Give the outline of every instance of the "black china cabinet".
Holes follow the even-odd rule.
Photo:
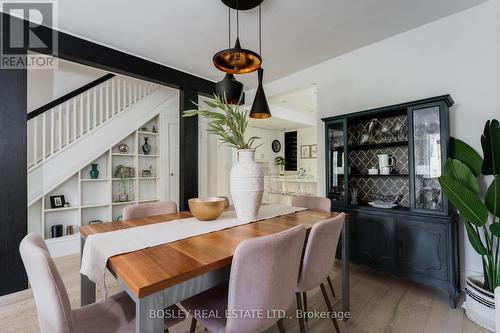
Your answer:
[[[450,306],[455,307],[455,300],[459,290],[459,272],[457,215],[444,197],[438,180],[448,156],[449,134],[449,108],[454,104],[450,94],[427,99],[322,119],[325,123],[326,148],[326,194],[332,201],[332,210],[347,212],[350,217],[350,228],[349,233],[351,260],[357,263],[366,265],[446,290],[449,295]]]

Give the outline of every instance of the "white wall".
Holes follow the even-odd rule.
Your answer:
[[[28,98],[27,105],[27,111],[30,112],[37,108],[46,104],[70,92],[101,77],[107,72],[94,68],[81,65],[60,59],[58,59],[58,68],[53,70],[45,69],[28,69],[27,74],[27,94]]]
[[[221,144],[216,136],[207,132],[207,120],[200,117],[199,122],[199,186],[198,191],[200,197],[221,196],[229,196],[229,175],[232,164],[232,149],[225,144]]]
[[[455,104],[451,111],[451,134],[467,142],[480,151],[480,135],[486,120],[500,117],[500,0],[492,0],[487,3],[442,19],[332,59],[305,70],[265,85],[266,95],[272,96],[313,84],[318,85],[318,174],[321,180],[320,190],[324,193],[324,124],[319,118],[352,112],[449,93],[455,99]],[[475,253],[461,233],[461,265],[466,274],[482,271],[480,258]],[[250,100],[254,97],[250,91],[246,96]]]
[[[35,69],[29,68],[27,72],[27,111],[28,113],[93,81],[107,73],[94,68],[59,59],[57,69]],[[33,146],[32,142],[37,141],[41,146],[42,138],[42,122],[38,120],[37,127],[37,136],[35,141],[34,132],[34,121],[28,122],[27,139],[30,144],[27,147],[28,165],[30,165],[35,161]],[[41,149],[39,149],[37,159],[40,159],[42,154]],[[47,131],[45,140],[49,140],[50,131]],[[73,135],[71,128],[69,134]],[[78,127],[80,121],[77,119]]]
[[[284,147],[284,143],[282,137],[282,132],[278,130],[274,129],[268,129],[253,127],[248,127],[244,137],[248,138],[255,136],[262,138],[255,140],[254,147],[262,145],[256,149],[255,157],[257,162],[259,163],[265,175],[278,174],[279,172],[279,167],[275,165],[275,158],[278,156],[283,156]],[[275,139],[281,142],[282,148],[280,152],[276,153],[272,150],[272,143]]]
[[[229,176],[233,158],[233,150],[227,144],[222,144],[218,137],[208,132],[208,120],[203,117],[199,117],[198,136],[199,134],[199,149],[198,153],[199,179],[198,193],[200,197],[221,196],[229,196]],[[199,95],[199,105],[206,109],[212,109],[203,102],[210,101],[211,98]]]

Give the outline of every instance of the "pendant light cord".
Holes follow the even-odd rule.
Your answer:
[[[238,0],[236,1],[237,13],[237,39],[239,39],[239,2]]]
[[[259,53],[262,58],[262,26],[261,9],[261,4],[259,4]]]
[[[228,37],[228,48],[231,48],[231,9],[228,5],[228,17],[229,27],[228,32],[229,30]]]

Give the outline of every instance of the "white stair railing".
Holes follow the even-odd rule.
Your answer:
[[[90,133],[100,126],[131,106],[157,90],[159,86],[149,82],[118,76],[116,76],[80,94],[28,121],[28,172],[55,155],[65,150],[82,137]]]

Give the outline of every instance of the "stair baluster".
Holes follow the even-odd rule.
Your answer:
[[[158,86],[149,82],[115,76],[48,110],[31,118],[29,122],[29,147],[28,171],[38,166],[55,154],[61,152],[72,144],[104,123],[125,110],[158,89]]]

